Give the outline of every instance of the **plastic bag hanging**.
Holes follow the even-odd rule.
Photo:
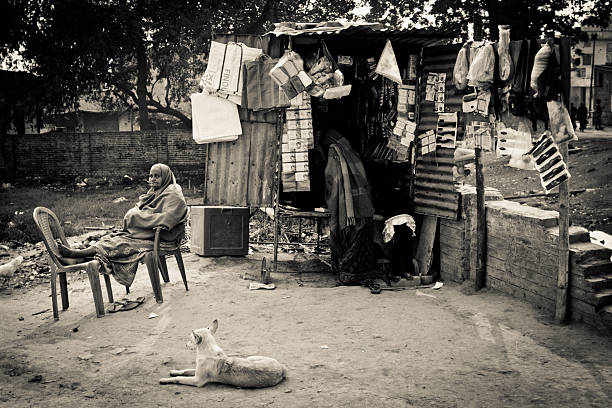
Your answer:
[[[540,49],[535,56],[532,70],[531,74],[530,85],[537,93],[539,96],[543,90],[538,88],[538,79],[547,67],[553,57],[553,49],[546,42]]]
[[[551,134],[555,142],[559,144],[568,141],[573,141],[578,140],[574,130],[570,115],[566,107],[560,101],[548,101],[547,106],[548,114],[550,122],[550,128]]]
[[[499,29],[498,54],[499,56],[499,72],[501,81],[508,81],[512,77],[514,69],[511,58],[510,53],[510,28],[507,26],[501,26],[500,24]]]
[[[487,44],[480,48],[476,56],[470,66],[467,77],[468,81],[468,85],[476,87],[482,87],[488,84],[492,84],[494,79],[495,56],[493,48],[491,44]]]
[[[375,70],[376,73],[393,81],[399,84],[402,84],[402,81],[399,69],[393,48],[390,40],[387,40],[386,44],[384,48]]]
[[[453,72],[453,80],[455,87],[459,90],[463,90],[467,85],[467,76],[469,68],[469,64],[467,56],[470,45],[469,43],[465,43],[459,51],[456,60]]]

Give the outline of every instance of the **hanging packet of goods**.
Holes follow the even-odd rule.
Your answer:
[[[263,53],[262,49],[249,47],[242,43],[238,43],[230,42],[226,44],[212,41],[210,49],[207,67],[200,84],[208,92],[225,98],[240,106],[242,102],[243,76],[243,67],[245,62],[254,60]]]
[[[534,145],[529,152],[535,161],[535,166],[540,175],[541,184],[547,194],[555,187],[568,180],[571,176],[556,143],[548,130],[546,131]]]

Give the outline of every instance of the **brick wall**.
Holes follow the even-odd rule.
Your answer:
[[[127,174],[133,177],[144,177],[151,165],[160,162],[169,165],[181,183],[186,184],[188,178],[193,184],[200,184],[204,179],[206,145],[199,145],[194,142],[190,131],[178,130],[162,131],[77,133],[52,133],[25,135],[4,135],[0,141],[0,172],[4,175],[54,177],[120,177]]]

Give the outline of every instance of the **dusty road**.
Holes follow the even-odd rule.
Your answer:
[[[293,263],[285,253],[278,268],[285,273],[273,275],[277,289],[249,291],[243,273],[258,274],[261,251],[246,258],[203,258],[188,253],[185,258],[191,291],[185,292],[173,260],[169,260],[171,282],[163,286],[165,302],[159,306],[154,300],[145,268],[141,265],[130,298],[146,295],[146,303],[134,310],[95,317],[89,284],[83,275],[69,278],[71,307],[55,323],[50,312],[31,315],[51,307],[47,285],[0,296],[0,405],[8,407],[46,406],[141,407],[261,407],[587,407],[610,407],[612,399],[612,340],[578,324],[556,326],[529,305],[490,290],[468,297],[460,287],[447,284],[440,290],[416,289],[372,295],[363,287],[334,287],[333,275],[308,272],[316,262],[305,262],[302,254]],[[269,355],[288,366],[288,378],[276,387],[257,390],[240,389],[215,384],[200,388],[157,384],[171,369],[193,367],[194,353],[184,347],[190,330],[208,325],[215,318],[219,319],[218,342],[229,355]],[[115,298],[122,298],[126,292],[115,283]],[[299,267],[305,273],[286,273]],[[160,316],[147,319],[152,311]]]

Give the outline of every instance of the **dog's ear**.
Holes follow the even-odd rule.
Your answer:
[[[192,330],[192,334],[194,341],[196,344],[200,344],[202,341],[202,337],[199,335],[195,333],[196,332]]]
[[[209,329],[211,333],[211,334],[215,334],[216,331],[218,327],[218,322],[216,318],[212,323]]]

